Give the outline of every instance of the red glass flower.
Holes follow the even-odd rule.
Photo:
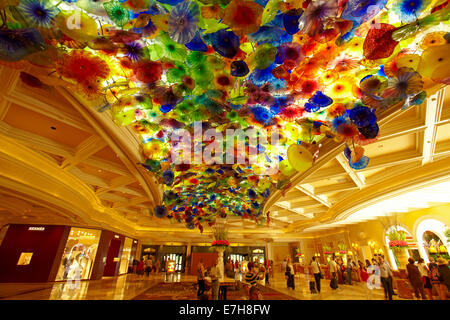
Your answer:
[[[258,31],[262,19],[263,7],[257,3],[252,1],[236,0],[232,0],[225,9],[223,19],[223,23],[227,24],[236,35],[241,36]]]

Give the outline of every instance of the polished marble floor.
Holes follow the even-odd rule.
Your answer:
[[[60,282],[56,283],[34,284],[0,284],[0,299],[13,300],[129,300],[162,281],[170,282],[187,281],[196,281],[195,276],[177,274],[177,275],[166,276],[165,274],[153,274],[148,277],[129,274],[116,277],[103,278],[102,280],[88,281],[82,281],[78,287],[74,283]],[[302,274],[296,275],[295,282],[296,290],[286,289],[286,281],[283,273],[277,273],[270,280],[269,287],[300,300],[384,300],[383,289],[378,289],[370,290],[363,284],[359,282],[349,285],[341,285],[339,290],[333,291],[329,286],[329,280],[322,280],[322,292],[319,294],[311,294],[309,290],[308,279]]]

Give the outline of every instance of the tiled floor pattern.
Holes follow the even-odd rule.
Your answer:
[[[77,288],[74,284],[63,282],[39,284],[0,284],[0,299],[21,300],[129,300],[162,281],[195,281],[195,276],[185,275],[172,275],[167,277],[165,274],[151,275],[148,277],[130,274],[117,277],[105,278],[101,280],[89,281],[82,281]],[[322,280],[322,292],[319,294],[311,294],[309,290],[308,279],[303,275],[296,275],[295,282],[296,290],[286,289],[286,281],[283,274],[279,273],[272,278],[268,286],[280,292],[301,300],[384,300],[384,294],[382,289],[368,290],[364,283],[357,282],[352,285],[340,285],[340,290],[332,290],[329,286],[329,280]]]

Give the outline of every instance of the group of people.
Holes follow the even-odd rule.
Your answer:
[[[441,300],[447,300],[447,294],[450,290],[450,270],[447,261],[441,257],[437,257],[437,264],[432,257],[427,265],[421,257],[417,262],[412,258],[408,259],[408,264],[406,267],[407,275],[415,294],[416,298],[426,299],[425,290],[430,300],[433,300],[433,287],[438,294],[438,295]]]
[[[160,263],[158,260],[154,261],[154,259],[150,257],[150,258],[145,259],[143,258],[142,257],[140,261],[135,260],[133,263],[133,272],[139,275],[143,276],[144,274],[148,277],[151,273],[159,273],[160,267]]]
[[[261,264],[256,261],[254,262],[248,262],[246,271],[243,275],[243,287],[246,299],[253,300],[262,300],[261,290],[257,285],[263,281],[267,284],[269,284],[270,275],[272,274],[273,265],[273,261],[268,260]],[[198,285],[197,296],[199,300],[207,300],[209,296],[205,295],[206,287],[205,279],[209,276],[211,280],[211,295],[213,300],[217,300],[219,293],[219,284],[220,272],[218,266],[218,260],[215,260],[213,266],[209,269],[205,267],[203,258],[201,259],[197,266],[197,281]],[[226,277],[236,279],[236,276],[241,272],[242,268],[241,264],[239,262],[228,259],[226,263],[224,272]]]

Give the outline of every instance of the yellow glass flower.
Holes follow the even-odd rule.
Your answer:
[[[352,91],[353,83],[351,79],[344,77],[345,78],[341,78],[336,81],[330,86],[328,86],[326,94],[332,98],[335,99],[341,99],[353,96]]]

